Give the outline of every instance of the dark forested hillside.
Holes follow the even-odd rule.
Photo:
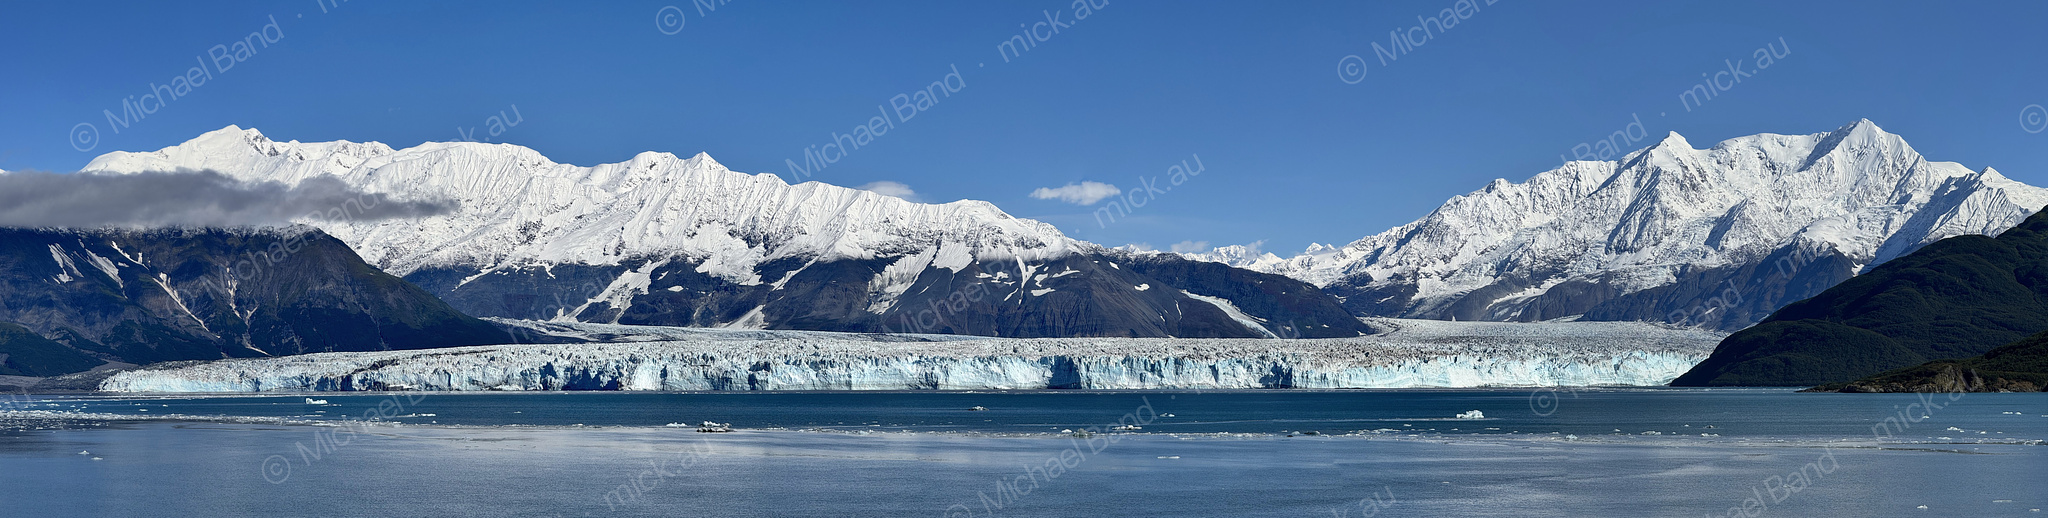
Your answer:
[[[427,292],[366,264],[344,243],[308,226],[277,230],[211,230],[87,231],[0,229],[0,357],[0,367],[33,376],[86,370],[106,359],[135,363],[345,351],[422,348],[506,342],[509,338],[495,326],[460,313]]]

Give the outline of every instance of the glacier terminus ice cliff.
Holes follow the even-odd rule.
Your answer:
[[[1706,357],[1725,334],[1634,322],[1513,323],[1367,319],[1379,333],[1355,338],[1284,340],[1248,339],[1094,338],[1022,339],[935,335],[856,334],[802,331],[720,330],[586,324],[542,323],[558,334],[606,334],[635,342],[496,345],[427,350],[327,353],[260,359],[240,359],[122,372],[103,381],[101,390],[120,392],[224,392],[414,390],[463,391],[499,390],[772,391],[780,390],[1381,388],[1663,385]]]

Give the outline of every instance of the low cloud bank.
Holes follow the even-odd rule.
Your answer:
[[[382,194],[364,193],[331,176],[314,177],[293,185],[276,182],[243,182],[213,171],[178,171],[129,174],[10,172],[0,175],[0,227],[49,227],[72,228],[199,226],[220,227],[282,225],[297,219],[317,221],[411,219],[450,213],[459,207],[454,201],[399,201]]]

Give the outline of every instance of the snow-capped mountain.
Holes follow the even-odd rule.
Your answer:
[[[1957,163],[1928,161],[1899,137],[1864,119],[1829,132],[1806,135],[1761,134],[1728,140],[1701,151],[1677,134],[1614,161],[1574,161],[1518,184],[1498,179],[1479,191],[1453,198],[1420,220],[1338,247],[1318,245],[1291,259],[1227,248],[1190,257],[1286,275],[1323,287],[1356,314],[1468,320],[1543,320],[1565,318],[1675,322],[1731,330],[1748,326],[1788,303],[1807,298],[1868,268],[1943,238],[1966,234],[1996,234],[2048,205],[2048,191],[2007,179],[1990,168],[1975,172]]]
[[[943,265],[956,265],[970,257],[1036,260],[1065,255],[1088,247],[1044,223],[1010,217],[986,202],[966,201],[937,205],[917,204],[880,194],[819,183],[788,185],[773,174],[736,174],[703,153],[684,160],[668,153],[646,152],[620,163],[583,167],[555,163],[531,149],[508,144],[430,143],[398,151],[378,142],[276,142],[253,130],[231,126],[152,153],[113,152],[94,159],[84,170],[125,173],[182,168],[212,170],[243,180],[293,183],[328,174],[367,191],[456,200],[463,209],[447,217],[400,223],[364,222],[320,226],[352,245],[368,261],[400,276],[435,265],[472,264],[508,267],[531,263],[613,264],[631,257],[674,254],[703,261],[704,273],[740,284],[776,281],[759,278],[753,267],[778,258],[861,259],[917,253],[937,245],[947,252],[933,259]]]
[[[416,220],[354,220],[345,205],[326,220],[304,219],[351,245],[366,261],[420,285],[471,315],[618,323],[855,331],[941,332],[1009,336],[1356,336],[1363,327],[1305,283],[1226,267],[1209,275],[1188,275],[1217,265],[1159,258],[1127,259],[1102,247],[1068,238],[1049,224],[1010,216],[985,201],[919,204],[867,191],[814,182],[792,185],[773,175],[731,171],[704,153],[685,159],[665,153],[645,152],[625,162],[584,167],[555,163],[532,149],[506,144],[430,143],[399,150],[380,143],[272,141],[255,130],[229,126],[173,147],[146,153],[116,152],[97,157],[84,170],[111,173],[210,169],[244,181],[298,182],[329,174],[359,190],[411,201],[453,200],[460,210]],[[1249,286],[1200,284],[1206,278],[1250,282]]]

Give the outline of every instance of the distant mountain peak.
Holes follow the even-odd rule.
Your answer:
[[[208,142],[215,141],[225,138],[251,138],[264,139],[263,133],[254,128],[243,128],[233,123],[220,129],[206,132],[191,140]]]
[[[1882,128],[1872,121],[1866,118],[1860,118],[1857,120],[1844,124],[1832,133],[1838,133],[1847,132],[1886,133]]]
[[[1688,140],[1682,135],[1675,131],[1669,131],[1665,137],[1655,144],[1649,147],[1656,148],[1664,148],[1689,150],[1693,149]]]
[[[1333,249],[1313,249],[1287,259],[1206,254],[1190,255],[1308,281],[1339,295],[1358,314],[1449,319],[1546,319],[1587,314],[1662,320],[1665,313],[1695,310],[1712,297],[1699,285],[1701,296],[1667,292],[1700,281],[1701,271],[1724,275],[1767,259],[1806,262],[1839,255],[1847,268],[1861,269],[1953,235],[1994,233],[2018,223],[2048,201],[2048,190],[2012,181],[1989,169],[1979,172],[1955,163],[1928,161],[1898,137],[1863,118],[1827,132],[1804,135],[1757,134],[1725,140],[1706,150],[1695,149],[1678,133],[1612,161],[1575,161],[1517,183],[1495,180],[1479,190],[1455,197],[1419,220]],[[1794,289],[1768,288],[1745,300],[1762,312],[1739,317],[1723,312],[1716,324],[1739,328],[1775,309],[1775,297],[1824,289],[1824,279],[1790,281],[1790,274],[1815,275],[1819,269],[1751,280],[1761,283],[1803,282]]]

